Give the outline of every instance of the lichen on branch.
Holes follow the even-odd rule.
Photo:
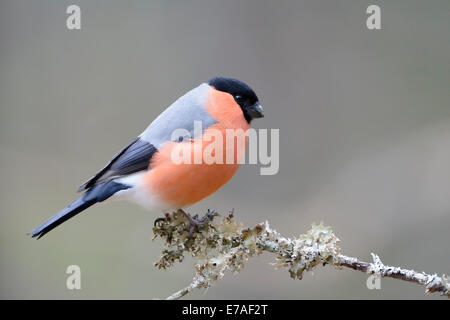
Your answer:
[[[320,224],[313,224],[311,229],[298,237],[286,238],[270,227],[268,222],[260,223],[252,228],[244,228],[242,224],[235,221],[233,211],[223,217],[216,212],[205,215],[201,223],[192,228],[183,210],[179,210],[156,220],[153,230],[154,238],[159,237],[164,239],[166,248],[162,250],[162,255],[155,265],[158,269],[166,269],[171,267],[177,262],[182,262],[186,254],[196,259],[194,277],[190,285],[171,295],[166,299],[178,299],[197,288],[208,288],[213,283],[223,278],[227,271],[232,272],[238,272],[243,269],[246,261],[254,255],[258,255],[265,251],[276,255],[273,265],[277,268],[287,268],[291,277],[295,279],[302,279],[304,271],[308,271],[319,265],[325,266],[329,264],[339,268],[345,267],[382,277],[389,277],[417,283],[426,286],[426,293],[439,292],[443,295],[450,296],[450,279],[444,275],[441,277],[402,268],[385,266],[377,255],[372,254],[373,259],[372,263],[361,261],[359,259],[341,254],[340,242],[331,229]]]

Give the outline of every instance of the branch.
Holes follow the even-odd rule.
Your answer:
[[[447,275],[437,276],[398,267],[385,266],[377,255],[372,253],[373,262],[367,262],[341,254],[340,241],[332,232],[331,228],[313,224],[312,229],[296,238],[286,238],[270,227],[268,222],[260,223],[252,228],[243,228],[242,224],[236,223],[232,212],[225,217],[215,213],[205,216],[195,228],[191,227],[189,220],[181,209],[156,220],[153,230],[155,239],[158,236],[165,240],[166,247],[162,252],[162,256],[154,265],[160,269],[166,269],[172,266],[176,262],[182,262],[186,253],[198,260],[195,264],[195,275],[190,285],[170,295],[167,299],[171,300],[181,298],[195,289],[208,288],[215,282],[223,277],[227,271],[234,272],[239,272],[250,257],[260,254],[265,251],[277,255],[273,264],[276,268],[287,267],[291,277],[295,279],[302,279],[303,271],[308,271],[319,265],[331,265],[339,269],[348,268],[377,276],[398,279],[415,283],[424,286],[426,293],[438,292],[450,298],[450,279]]]

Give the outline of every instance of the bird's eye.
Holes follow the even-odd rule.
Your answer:
[[[237,95],[233,98],[235,98],[236,102],[241,103],[245,102],[245,98],[239,95]]]

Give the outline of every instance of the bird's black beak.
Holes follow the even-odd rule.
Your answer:
[[[247,108],[247,112],[251,119],[260,118],[264,118],[263,109],[260,103],[258,102],[257,102],[251,106]]]

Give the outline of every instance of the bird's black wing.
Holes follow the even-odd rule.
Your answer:
[[[138,137],[138,138],[115,155],[109,163],[101,170],[91,178],[78,188],[78,192],[80,192],[91,188],[99,183],[118,177],[127,175],[144,170],[148,169],[150,161],[153,155],[157,150],[152,144]]]

